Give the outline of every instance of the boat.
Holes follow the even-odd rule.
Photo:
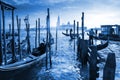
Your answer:
[[[32,54],[30,54],[30,55],[26,57],[21,60],[15,62],[11,64],[4,65],[0,66],[0,79],[7,77],[15,76],[16,75],[29,68],[36,64],[41,60],[44,58],[45,58],[45,53],[44,55],[46,48],[46,47],[43,42],[42,44],[41,42],[40,47],[36,48],[38,49],[33,50]]]
[[[101,25],[101,33],[99,33],[99,35],[93,38],[99,39],[106,40],[109,38],[109,40],[116,41],[120,41],[120,25]]]
[[[63,35],[71,37],[70,38],[70,40],[76,39],[78,35],[79,37],[79,34],[74,34],[72,33],[70,34],[62,32]]]
[[[97,50],[101,50],[107,47],[109,43],[109,41],[108,41],[103,44],[101,44],[97,45]]]
[[[66,36],[70,36],[70,34],[62,32],[62,34]]]
[[[76,34],[71,33],[71,34],[66,33],[62,32],[63,35],[68,36],[73,36],[77,37],[77,35],[80,35],[76,33]]]
[[[39,47],[33,49],[32,55],[36,56],[43,55],[41,54],[45,53],[46,49],[46,44],[45,43],[41,43],[39,46]]]
[[[41,60],[45,58],[48,53],[51,49],[47,50],[48,47],[52,47],[50,45],[54,44],[54,39],[50,37],[51,36],[50,33],[50,26],[49,22],[50,18],[49,16],[49,12],[48,11],[47,22],[47,26],[49,30],[47,30],[47,37],[46,42],[42,43],[39,42],[40,45],[31,52],[30,38],[29,29],[30,28],[29,21],[29,16],[25,17],[24,22],[25,20],[26,28],[27,35],[26,36],[26,40],[25,40],[20,43],[20,28],[21,23],[20,18],[19,20],[17,16],[17,20],[18,34],[18,54],[16,54],[17,50],[15,47],[16,47],[15,44],[14,26],[13,26],[12,30],[12,40],[11,38],[12,46],[12,53],[11,51],[12,57],[11,55],[9,59],[7,59],[8,54],[6,52],[7,48],[6,47],[6,42],[5,35],[3,35],[4,38],[3,39],[4,43],[5,44],[0,45],[0,52],[1,50],[0,59],[0,79],[3,80],[5,77],[5,80],[7,80],[12,77],[23,72],[23,71],[27,70],[33,66],[34,66],[40,62]],[[12,13],[13,13],[16,8],[11,5],[5,3],[1,1],[0,2],[0,6],[5,7],[5,9],[10,10],[12,10]],[[20,44],[24,43],[22,44],[27,43],[27,46],[26,53],[24,52],[22,52]],[[2,34],[6,33],[5,32],[5,27],[3,24],[4,30],[3,28],[3,32],[4,33],[0,32],[0,37],[2,37]],[[14,14],[12,14],[12,18],[12,22],[14,21]],[[2,13],[3,18],[3,22],[5,22],[4,19],[4,14]],[[2,42],[2,38],[0,38],[1,43]],[[10,60],[10,63],[8,63],[8,60]],[[0,30],[2,30],[1,27],[0,25]],[[3,45],[3,48],[5,49],[2,49],[2,45]],[[50,38],[51,38],[51,42],[50,43]],[[15,25],[13,23],[12,23],[12,25]],[[21,54],[25,53],[24,54],[24,55]],[[1,24],[1,20],[0,22]],[[37,28],[35,29],[37,30]],[[35,32],[37,33],[37,31]],[[36,40],[37,42],[37,39]],[[2,53],[3,52],[5,53]]]
[[[117,35],[109,35],[99,34],[99,36],[98,37],[94,37],[95,39],[106,40],[109,38],[109,40],[116,41],[120,41],[120,37]]]
[[[105,42],[104,44],[100,44],[96,46],[97,48],[97,50],[101,50],[107,47],[109,43],[109,41]],[[89,46],[90,49],[92,46]]]

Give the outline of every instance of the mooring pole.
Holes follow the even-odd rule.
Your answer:
[[[79,38],[78,40],[79,36],[79,22],[77,22],[77,55],[78,53],[78,47],[79,43],[78,45]]]
[[[15,43],[14,30],[14,9],[12,9],[12,61],[15,62],[16,60],[15,47]]]
[[[57,54],[57,37],[58,39],[57,35],[58,31],[57,27],[59,26],[56,26],[56,46],[55,49]]]
[[[36,32],[35,39],[35,48],[37,48],[37,19],[36,21],[36,29],[35,34]]]
[[[21,19],[19,19],[19,30],[18,35],[19,33],[19,40],[18,38],[19,42],[19,46],[20,54],[20,59],[22,59],[22,55],[21,48],[20,40],[21,40],[20,36],[21,24]]]
[[[57,54],[57,46],[58,34],[58,28],[60,25],[60,17],[58,16],[57,24],[56,29],[56,47],[55,48]]]
[[[40,45],[40,18],[38,18],[38,31],[39,29],[38,38],[38,42]]]
[[[27,30],[28,34],[27,33],[28,37],[28,53],[30,54],[31,53],[31,49],[30,40],[30,24],[28,22],[28,32]]]
[[[49,56],[50,68],[52,67],[51,54],[51,46],[50,42],[51,44],[51,39],[50,26],[50,21],[49,8],[47,10],[47,15],[48,13],[47,18],[47,32],[46,45],[47,43],[46,52],[46,71],[48,68],[48,53],[49,51]]]
[[[84,41],[84,12],[82,12],[82,38]]]
[[[6,39],[5,26],[5,17],[4,13],[5,15],[4,11],[4,7],[2,7],[2,17],[3,21],[2,19],[3,23],[3,40],[4,46],[3,51],[5,63],[6,65],[7,63],[6,50]]]
[[[116,58],[115,53],[109,53],[107,57],[107,58],[103,71],[103,80],[115,80],[115,76],[116,66]]]
[[[47,14],[46,21],[46,26],[47,24],[46,29],[47,32],[46,37],[46,70],[48,70],[48,16]],[[47,13],[48,13],[48,12],[47,11]]]
[[[79,22],[77,22],[77,39],[79,36]]]
[[[50,64],[50,68],[52,68],[52,64],[51,55],[51,41],[52,35],[50,31],[50,18],[49,7],[48,9],[48,27],[49,39],[49,58]]]
[[[26,16],[24,20],[26,27],[27,35],[26,40],[27,38],[27,53],[30,54],[31,53],[31,49],[30,46],[31,48],[30,44],[30,40],[29,37],[30,39],[29,34],[30,31],[29,30],[30,26],[29,21],[29,16],[30,15]]]
[[[11,24],[9,24],[9,32],[11,35]]]
[[[1,14],[1,4],[0,7],[0,65],[2,65],[3,59],[3,54],[2,50],[3,52],[2,47],[2,29],[1,20],[2,22],[1,18],[2,14],[1,16],[2,12]]]
[[[74,22],[74,27],[73,25],[74,33],[74,39],[75,37],[75,19]],[[74,52],[75,50],[75,38],[74,40]]]
[[[21,19],[18,19],[18,16],[16,16],[17,23],[18,33],[18,54],[20,55],[20,59],[22,59],[21,49],[20,44],[20,29],[21,23]]]

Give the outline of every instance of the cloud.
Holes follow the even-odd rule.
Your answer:
[[[64,22],[69,22],[67,21],[73,22],[73,19],[78,20],[80,21],[81,16],[81,12],[85,12],[85,20],[86,18],[85,22],[86,26],[91,26],[89,25],[94,26],[103,24],[107,23],[106,24],[110,22],[111,23],[119,23],[120,19],[119,20],[120,14],[119,16],[120,12],[119,10],[120,0],[3,0],[12,4],[17,8],[16,10],[18,15],[22,15],[24,16],[28,14],[33,18],[31,19],[37,18],[40,14],[40,17],[44,18],[46,15],[46,9],[49,8],[50,8],[51,16],[52,14],[51,19],[56,17],[60,14],[61,18],[61,20],[64,24]],[[56,22],[54,18],[53,21],[54,22]],[[43,22],[45,21],[44,19]],[[42,12],[43,14],[41,14]],[[44,14],[44,16],[42,15]],[[33,14],[35,15],[32,15]]]
[[[19,5],[20,4],[30,3],[29,0],[13,0],[15,3]]]

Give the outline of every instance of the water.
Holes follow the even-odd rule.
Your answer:
[[[73,50],[73,42],[69,41],[70,39],[70,38],[63,35],[62,36],[62,31],[63,30],[59,31],[58,36],[58,49],[56,54],[55,51],[55,45],[56,44],[52,45],[52,55],[53,53],[52,60],[52,68],[46,71],[46,68],[44,62],[45,64],[45,60],[43,60],[43,63],[39,64],[28,70],[23,72],[22,74],[17,75],[10,79],[11,80],[87,80],[88,75],[87,72],[89,70],[84,70],[87,68],[81,69],[81,63],[79,63],[76,59],[76,51]],[[109,41],[111,42],[110,43],[108,47],[100,51],[99,52],[100,56],[101,56],[106,59],[108,53],[114,52],[115,53],[117,58],[116,57],[117,64],[116,69],[115,80],[119,80],[120,78],[120,50],[119,45],[120,47],[120,42]],[[34,30],[33,32],[32,30],[30,33],[31,46],[33,46],[30,48],[34,48],[35,44],[34,44],[35,42],[35,38],[34,40],[35,34]],[[100,77],[96,80],[102,80],[104,64],[105,64],[104,62],[99,64],[100,68],[99,74],[100,72]],[[41,32],[41,43],[43,39],[46,38],[46,31],[44,30],[42,31]],[[24,34],[27,32],[23,31],[22,31],[22,37],[23,40],[25,36]],[[55,30],[53,30],[51,31],[54,38],[55,38]],[[99,41],[97,41],[97,44],[101,42]]]

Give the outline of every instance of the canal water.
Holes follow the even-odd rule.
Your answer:
[[[45,60],[41,61],[43,62],[22,73],[11,78],[10,80],[88,80],[88,72],[87,68],[83,69],[81,69],[81,63],[76,60],[77,57],[76,50],[74,51],[73,45],[73,41],[70,41],[70,37],[67,37],[62,34],[63,30],[60,30],[58,33],[58,49],[56,53],[55,48],[55,44],[52,45],[52,68],[51,68],[47,70],[46,71]],[[114,52],[116,55],[116,59],[117,63],[116,68],[115,80],[120,80],[120,42],[110,41],[109,46],[106,48],[102,50],[98,51],[101,57],[102,56],[105,60],[106,58],[108,53]],[[98,79],[96,80],[102,80],[103,74],[103,70],[105,63],[106,62],[103,62],[99,64],[100,69],[99,73],[100,75]],[[35,44],[34,43],[35,31],[31,31],[30,34],[31,45],[32,47],[30,48],[34,48]],[[44,30],[42,31],[41,32],[41,43],[45,37],[46,39],[46,31]],[[23,39],[26,37],[23,34],[27,33],[25,32],[20,33],[22,34],[21,38]],[[55,30],[52,30],[52,35],[55,39]],[[98,41],[97,43],[99,43],[102,41]],[[9,80],[8,78],[7,80]],[[86,37],[87,39],[87,36]]]

